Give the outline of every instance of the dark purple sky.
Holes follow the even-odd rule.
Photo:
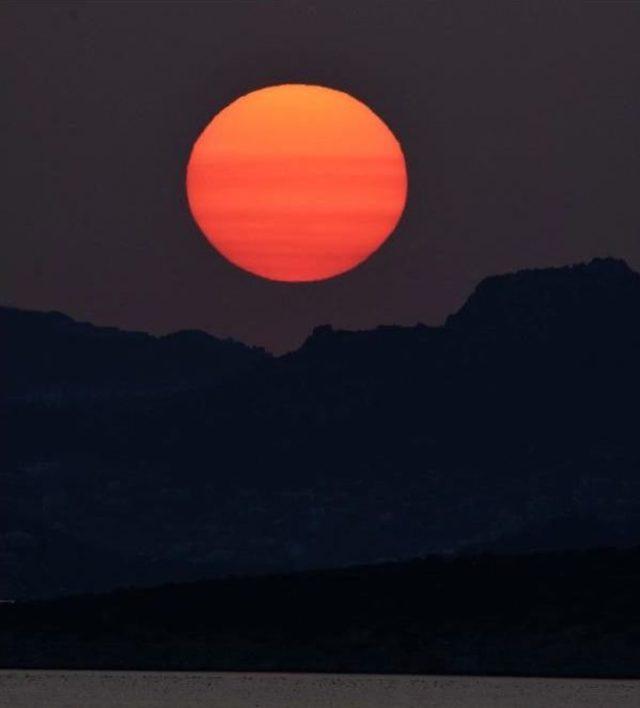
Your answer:
[[[0,301],[19,307],[57,310],[97,323],[161,333],[182,328],[198,328],[282,351],[297,346],[317,323],[356,329],[391,323],[438,322],[461,305],[480,277],[515,269],[563,264],[606,254],[621,257],[640,269],[640,2],[362,2],[67,3],[3,3],[1,9],[3,86],[8,89],[1,115],[4,148],[3,239],[7,246],[0,262]],[[302,285],[280,284],[254,278],[229,264],[209,246],[192,221],[184,196],[184,170],[192,142],[212,116],[232,99],[257,87],[286,82],[318,83],[348,91],[371,106],[388,123],[405,148],[409,173],[409,204],[399,228],[383,248],[357,270],[331,281]]]

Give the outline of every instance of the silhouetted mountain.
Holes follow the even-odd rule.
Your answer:
[[[640,298],[640,276],[631,270],[624,261],[607,258],[594,260],[587,264],[551,269],[529,270],[506,275],[490,277],[482,281],[460,311],[449,317],[446,323],[446,329],[467,333],[474,332],[504,338],[508,336],[544,341],[558,336],[571,342],[578,334],[584,337],[609,333],[619,335],[625,332],[639,335],[635,308]]]
[[[1,593],[6,597],[52,594],[38,553],[15,551],[15,542],[37,549],[57,538],[74,538],[97,551],[81,577],[71,577],[54,591],[99,588],[101,558],[108,558],[115,584],[148,582],[147,568],[167,569],[166,580],[210,575],[339,566],[477,549],[494,550],[545,548],[632,544],[640,542],[640,444],[637,440],[637,407],[640,400],[640,276],[619,260],[599,259],[585,265],[516,273],[483,280],[463,308],[440,327],[383,327],[358,333],[318,327],[298,351],[276,358],[200,335],[183,335],[187,343],[114,332],[59,346],[60,330],[90,327],[31,313],[4,313],[23,323],[9,332],[15,353],[6,372],[19,383],[9,404],[11,442],[1,481],[10,554],[3,560]],[[74,376],[81,379],[85,394],[33,395]],[[228,353],[223,377],[207,378],[214,351]],[[107,390],[115,385],[118,396],[89,396],[91,390]],[[65,548],[49,550],[48,558],[61,557]],[[170,364],[159,363],[168,347]]]
[[[496,557],[429,558],[408,563],[247,579],[238,578],[71,598],[47,602],[0,606],[0,668],[318,671],[435,674],[490,674],[542,676],[640,677],[640,550],[610,550]]]
[[[44,313],[0,307],[0,325],[3,335],[3,363],[6,394],[13,397],[31,397],[65,401],[75,397],[96,397],[179,389],[217,384],[225,378],[254,366],[268,359],[266,352],[229,340],[220,340],[199,331],[181,331],[162,337],[81,323],[57,312]]]

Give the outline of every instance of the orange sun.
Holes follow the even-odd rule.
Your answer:
[[[354,268],[380,247],[397,225],[406,201],[407,181],[405,162],[401,147],[389,128],[367,106],[343,92],[315,85],[287,84],[256,90],[234,101],[213,118],[194,144],[187,168],[187,194],[193,217],[212,245],[232,263],[254,274],[273,280],[294,282],[324,280]]]

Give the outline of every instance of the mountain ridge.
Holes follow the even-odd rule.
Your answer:
[[[116,396],[111,378],[90,381],[100,357],[83,362],[89,396],[62,388],[53,400],[37,393],[9,403],[10,442],[2,475],[3,595],[10,598],[47,595],[45,568],[65,555],[55,539],[77,538],[109,555],[114,579],[135,584],[148,577],[180,580],[242,572],[286,571],[462,552],[467,548],[532,550],[538,543],[553,550],[578,541],[586,518],[599,530],[587,543],[627,545],[640,541],[640,456],[633,411],[640,399],[640,295],[638,274],[617,261],[604,259],[579,267],[515,275],[533,318],[513,331],[513,314],[504,315],[503,304],[519,310],[521,298],[501,295],[460,310],[444,326],[384,327],[356,333],[318,327],[298,351],[275,358],[244,349],[212,378],[209,358],[201,356],[200,369],[179,355],[173,368],[150,366],[149,386],[140,387],[129,359],[113,357],[108,363],[120,377]],[[58,592],[108,588],[102,571],[88,569],[81,579],[51,571]],[[46,378],[27,355],[13,358],[22,379],[32,387]],[[504,275],[500,288],[515,280]]]

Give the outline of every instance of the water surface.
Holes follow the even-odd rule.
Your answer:
[[[408,708],[423,706],[450,708],[578,708],[637,708],[640,704],[640,681],[623,681],[463,677],[309,674],[249,674],[217,673],[17,671],[0,671],[0,707],[6,708],[190,708]]]

